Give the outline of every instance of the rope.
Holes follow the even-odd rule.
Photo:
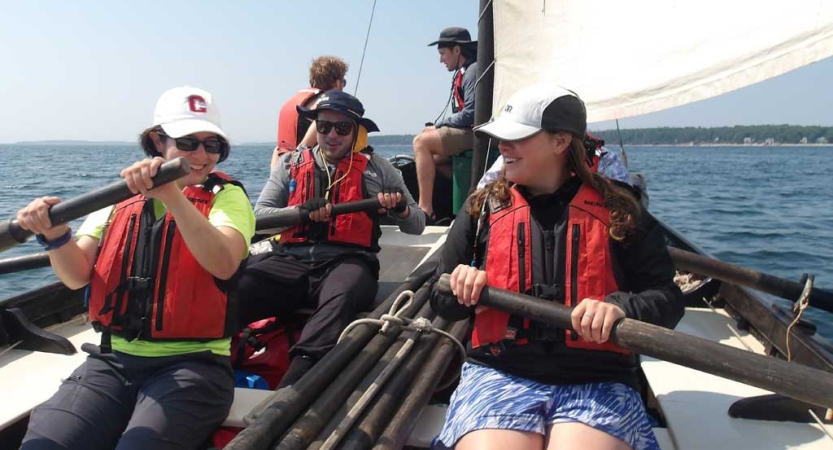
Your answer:
[[[796,315],[795,318],[788,327],[786,333],[787,361],[790,362],[792,358],[790,340],[793,327],[798,323],[803,313],[809,305],[810,294],[812,291],[814,280],[814,275],[807,275],[805,286],[798,300],[793,307],[793,311]]]
[[[624,148],[620,130],[619,125],[618,119],[616,119],[617,133],[619,140],[620,152],[622,156],[623,162],[627,169],[628,165],[627,155]]]
[[[362,71],[363,63],[369,39],[369,35],[372,25],[375,12],[376,4],[376,0],[374,1],[371,14],[370,19],[367,30],[366,37],[363,50],[355,88],[354,91],[354,96],[357,96],[357,92],[359,85],[360,80]]]
[[[355,327],[362,324],[371,325],[376,325],[381,327],[379,331],[384,334],[388,332],[393,325],[399,326],[403,331],[408,330],[417,331],[426,334],[432,333],[437,333],[447,338],[454,343],[459,351],[462,362],[466,360],[466,350],[462,343],[453,336],[443,330],[433,327],[430,321],[423,317],[414,319],[403,317],[404,313],[412,302],[414,295],[414,291],[405,290],[396,298],[391,307],[388,314],[384,314],[378,319],[359,319],[349,324],[341,334],[339,338],[339,343]],[[438,387],[438,391],[444,389],[459,377],[460,369],[458,369],[456,375]],[[400,307],[400,304],[406,300],[408,301]]]
[[[478,19],[478,24],[480,23],[488,8],[489,9],[490,8],[492,1],[493,0],[490,0],[485,6],[481,12],[480,13]]]
[[[0,352],[0,356],[1,356],[10,351],[19,345],[23,343],[23,341],[21,340],[16,342]]]

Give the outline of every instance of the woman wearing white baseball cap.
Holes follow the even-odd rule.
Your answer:
[[[590,171],[583,142],[586,126],[586,108],[575,92],[553,85],[534,85],[514,93],[496,119],[474,130],[497,138],[506,165],[500,179],[473,193],[449,232],[438,274],[449,273],[454,298],[434,291],[431,306],[448,320],[474,318],[474,326],[459,386],[453,395],[443,429],[434,446],[462,449],[542,448],[659,449],[640,396],[636,356],[607,341],[615,321],[627,317],[673,328],[684,313],[682,294],[673,282],[674,270],[659,227],[628,190]],[[572,330],[554,328],[525,318],[477,306],[481,290],[487,285],[535,296],[572,306]]]
[[[229,361],[231,336],[236,326],[232,313],[236,277],[254,231],[255,220],[249,200],[240,184],[213,168],[228,156],[230,147],[211,93],[188,86],[167,90],[158,100],[152,126],[141,133],[140,144],[150,158],[138,162],[120,172],[135,197],[89,215],[74,238],[68,225],[51,226],[47,208],[61,201],[56,197],[39,198],[17,213],[21,227],[34,231],[49,254],[52,267],[63,282],[74,290],[88,285],[89,315],[95,329],[102,332],[101,346],[86,344],[81,349],[90,354],[84,363],[67,378],[53,397],[32,411],[22,449],[140,449],[197,449],[226,417],[233,399],[234,377]],[[190,164],[190,175],[154,188],[151,179],[164,161],[184,156]]]

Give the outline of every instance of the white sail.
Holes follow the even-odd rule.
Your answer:
[[[759,82],[833,55],[833,0],[548,0],[500,0],[494,2],[495,79],[493,111],[498,111],[514,91],[533,82],[554,82],[577,92],[587,103],[589,123],[644,114],[712,97]]]

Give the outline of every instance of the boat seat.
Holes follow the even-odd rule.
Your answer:
[[[263,401],[271,396],[275,391],[270,390],[241,388],[237,387],[234,391],[234,399],[227,418],[223,422],[222,426],[237,427],[243,428],[247,426],[243,418]]]
[[[814,449],[829,449],[831,442],[818,424],[761,421],[728,417],[728,408],[738,399],[770,393],[764,390],[703,372],[642,355],[641,366],[666,422],[668,434],[677,448],[685,449],[692,448],[740,448],[781,449],[789,448]],[[713,310],[702,308],[687,308],[685,315],[675,330],[737,348],[765,355],[765,349],[758,340],[746,332],[737,330],[733,319],[722,310]]]

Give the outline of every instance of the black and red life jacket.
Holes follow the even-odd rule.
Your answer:
[[[454,101],[452,105],[452,112],[456,113],[463,110],[465,105],[464,93],[462,85],[463,78],[467,67],[461,67],[456,73],[453,83],[452,92]]]
[[[229,316],[231,303],[227,290],[229,283],[217,279],[199,264],[186,245],[170,212],[156,220],[152,199],[138,195],[116,205],[106,229],[89,285],[89,314],[95,329],[104,332],[101,346],[109,346],[109,334],[113,333],[129,340],[211,340],[232,336],[235,318]],[[203,186],[188,186],[182,190],[185,195],[206,218],[209,214],[214,197],[226,183],[240,184],[221,172],[212,172]]]
[[[608,294],[619,290],[613,271],[609,243],[609,210],[604,206],[601,194],[583,184],[569,204],[567,224],[565,283],[559,300],[568,306],[574,306],[586,298],[604,300]],[[533,245],[545,239],[530,235],[536,227],[531,226],[532,217],[529,205],[517,188],[512,187],[510,202],[489,213],[489,236],[486,251],[485,269],[491,286],[522,293],[530,293],[533,289]],[[523,319],[519,324],[520,328],[510,326],[511,314],[493,309],[487,309],[476,315],[471,343],[473,349],[481,347],[495,355],[508,345],[526,345],[529,339],[523,331],[530,328],[530,319]],[[596,350],[628,352],[609,342],[598,344],[583,339],[568,329],[564,341],[568,347]],[[543,249],[535,249],[535,255],[547,255]]]
[[[329,222],[311,223],[297,226],[283,232],[280,239],[281,244],[293,244],[326,241],[332,243],[354,246],[373,251],[379,251],[378,239],[381,234],[378,216],[373,212],[357,212],[335,216]],[[294,153],[290,158],[290,177],[292,181],[287,207],[299,205],[315,197],[325,197],[330,181],[324,171],[315,162],[313,148]],[[351,152],[350,156],[339,161],[331,181],[336,184],[329,188],[329,202],[334,205],[342,203],[358,201],[367,198],[364,180],[365,171],[369,160],[368,156],[359,152]]]

